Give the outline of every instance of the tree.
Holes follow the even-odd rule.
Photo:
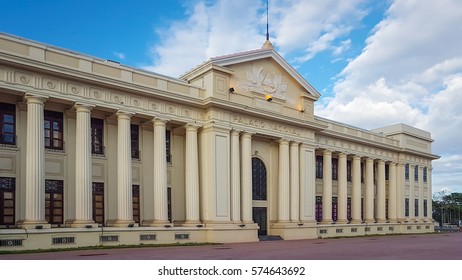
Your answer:
[[[433,207],[433,219],[440,222],[441,226],[446,223],[459,225],[459,222],[461,213],[460,213],[462,205],[462,193],[449,193],[446,191],[441,191],[434,194],[432,203]]]

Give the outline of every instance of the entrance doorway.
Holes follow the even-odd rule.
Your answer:
[[[267,235],[267,209],[266,205],[267,201],[267,175],[266,168],[262,160],[258,158],[254,157],[252,160],[252,193],[253,205],[254,205],[252,213],[253,215],[253,221],[258,224],[259,228],[258,232],[258,236]]]

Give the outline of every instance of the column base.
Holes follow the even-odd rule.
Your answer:
[[[132,220],[107,220],[106,225],[108,227],[138,227],[138,224],[136,223]]]
[[[336,221],[336,224],[347,224],[350,222],[346,219],[341,219],[340,221],[340,219]]]
[[[320,223],[323,224],[332,224],[335,222],[331,219],[322,219]]]
[[[27,220],[22,220],[18,221],[18,226],[19,228],[28,229],[47,229],[51,228],[51,224],[50,224],[45,220],[29,220],[25,219]]]
[[[387,223],[387,220],[383,219],[379,219],[375,222],[380,223]]]
[[[354,219],[356,220],[351,220],[350,224],[361,224],[363,221],[360,219]]]
[[[73,219],[69,219],[71,220],[66,220],[65,225],[66,227],[75,228],[97,228],[98,226],[99,225],[92,220],[85,220]]]
[[[366,219],[364,222],[367,224],[369,224],[376,223],[375,219]]]

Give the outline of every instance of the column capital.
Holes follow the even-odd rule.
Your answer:
[[[289,145],[289,140],[282,138],[281,138],[278,140],[276,141],[281,145]]]
[[[347,154],[342,152],[339,153],[339,158],[347,158]]]
[[[155,117],[152,119],[153,125],[154,126],[166,126],[166,125],[169,120],[170,119]]]
[[[251,136],[255,134],[256,133],[246,131],[243,131],[239,134],[241,134],[241,137],[253,137]]]
[[[290,146],[300,146],[301,143],[297,141],[290,141]]]
[[[27,104],[38,104],[43,105],[48,98],[48,96],[41,96],[35,95],[28,93],[23,97],[26,99]]]
[[[82,103],[79,102],[74,104],[74,108],[76,109],[76,112],[91,112],[91,111],[95,106],[95,105],[83,103]]]
[[[194,131],[192,130],[196,131],[201,127],[203,126],[196,123],[188,123],[185,125],[184,126],[187,132],[188,131]]]
[[[126,119],[130,120],[131,118],[134,114],[130,112],[124,111],[119,110],[119,111],[116,112],[116,115],[118,119]]]

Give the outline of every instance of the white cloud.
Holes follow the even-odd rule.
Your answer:
[[[266,3],[262,1],[234,0],[219,0],[217,1],[196,1],[186,13],[188,17],[182,21],[173,22],[167,28],[156,30],[161,42],[151,47],[152,64],[143,67],[148,70],[172,76],[178,76],[209,58],[215,56],[260,48],[265,40],[266,14]],[[338,1],[334,0],[316,1],[290,0],[290,1],[275,0],[270,2],[270,7],[269,11],[271,40],[281,54],[296,51],[292,59],[299,61],[305,61],[310,59],[318,53],[327,50],[339,56],[352,42],[345,37],[366,13],[361,6],[364,0]]]
[[[434,139],[433,152],[442,155],[442,159],[434,162],[434,180],[435,190],[446,187],[454,191],[462,192],[462,148],[460,142],[462,132],[462,58],[462,2],[454,0],[443,0],[434,5],[434,1],[428,0],[421,1],[397,0],[392,2],[384,20],[377,25],[373,33],[367,40],[367,44],[362,53],[350,62],[342,72],[334,87],[335,97],[319,103],[316,112],[322,116],[367,128],[374,128],[393,123],[403,122],[430,131]]]
[[[125,54],[120,52],[114,51],[113,54],[116,58],[123,60],[127,57],[126,56]]]

